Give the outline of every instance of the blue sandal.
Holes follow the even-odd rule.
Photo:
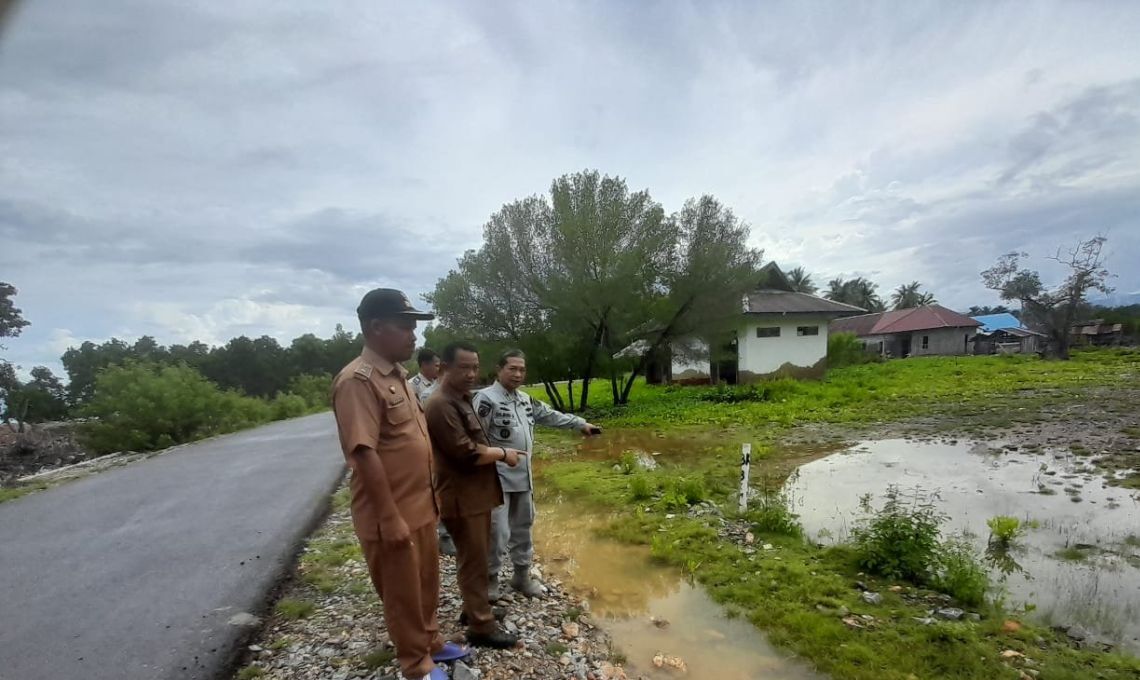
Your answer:
[[[462,659],[467,658],[471,653],[470,649],[451,642],[445,642],[444,646],[437,652],[432,655],[433,661],[437,663],[451,662]]]
[[[443,667],[437,666],[432,670],[428,676],[429,680],[450,680],[447,672]]]

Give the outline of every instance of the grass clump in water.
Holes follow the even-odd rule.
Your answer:
[[[991,533],[990,541],[1005,547],[1012,545],[1024,532],[1025,526],[1018,518],[1009,516],[995,516],[986,521]]]

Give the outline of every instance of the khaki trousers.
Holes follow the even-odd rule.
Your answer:
[[[459,588],[468,622],[468,633],[487,634],[494,632],[497,628],[488,596],[489,582],[487,568],[490,545],[491,515],[490,511],[470,516],[444,518],[443,522],[456,545]]]
[[[369,569],[372,582],[383,604],[383,613],[390,640],[394,644],[403,675],[407,678],[421,679],[435,667],[431,655],[443,647],[444,642],[439,630],[437,611],[440,586],[438,544],[434,522],[411,532],[411,543],[395,550],[387,550],[380,540],[361,541],[363,553]]]

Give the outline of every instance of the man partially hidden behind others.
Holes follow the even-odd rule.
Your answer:
[[[426,405],[426,416],[435,456],[437,490],[440,515],[455,544],[457,552],[458,582],[467,626],[467,639],[473,645],[500,648],[515,647],[518,638],[501,629],[495,619],[488,595],[489,582],[487,568],[490,546],[491,512],[503,502],[503,493],[495,463],[501,461],[513,468],[526,453],[510,448],[489,446],[486,435],[472,405],[472,390],[476,385],[479,373],[479,357],[475,347],[464,343],[453,343],[443,350],[442,359],[444,370],[441,384]]]
[[[404,677],[417,680],[447,677],[442,669],[437,669],[433,657],[452,660],[466,651],[442,640],[436,614],[439,591],[439,562],[435,526],[438,514],[432,486],[433,460],[426,421],[419,402],[408,387],[405,370],[400,364],[414,353],[416,321],[433,319],[433,315],[413,309],[404,293],[390,289],[375,289],[365,295],[357,310],[365,345],[361,356],[349,363],[333,380],[332,400],[341,446],[351,472],[352,518],[375,589],[383,603],[385,621]]]

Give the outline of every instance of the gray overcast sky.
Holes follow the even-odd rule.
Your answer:
[[[712,192],[752,225],[753,242],[782,265],[803,264],[821,281],[837,275],[868,275],[885,290],[918,278],[950,307],[997,302],[980,284],[978,273],[1011,248],[1039,257],[1082,236],[1106,233],[1118,292],[1140,292],[1140,7],[1136,2],[932,3],[539,2],[435,3],[136,0],[38,0],[17,6],[0,37],[0,278],[20,288],[17,302],[33,325],[9,344],[8,357],[24,366],[57,365],[60,352],[81,341],[152,334],[164,343],[270,334],[285,341],[307,331],[327,336],[338,321],[350,325],[360,293],[379,284],[403,288],[414,297],[430,289],[463,250],[479,245],[483,221],[503,203],[547,189],[553,177],[589,167],[624,177],[674,211],[689,197]]]

